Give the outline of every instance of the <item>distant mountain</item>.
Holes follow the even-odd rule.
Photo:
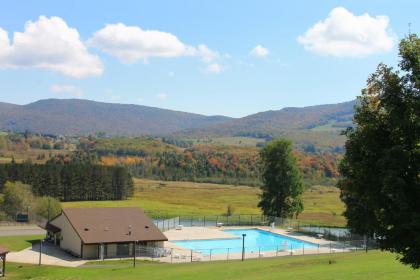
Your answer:
[[[280,110],[263,112],[236,119],[223,116],[208,116],[138,105],[116,104],[107,103],[76,99],[48,99],[39,101],[26,105],[17,105],[5,103],[0,103],[0,130],[8,130],[20,132],[27,130],[34,132],[47,134],[86,135],[101,131],[109,135],[133,136],[146,135],[164,136],[169,135],[192,138],[204,138],[238,136],[265,138],[278,137],[287,137],[299,145],[311,144],[329,147],[342,147],[344,139],[339,133],[345,128],[352,125],[355,101],[333,104],[321,105],[298,108],[284,108]]]
[[[298,108],[294,107],[284,108],[280,110],[263,112],[251,115],[238,119],[234,119],[210,126],[185,130],[176,134],[183,136],[197,138],[210,137],[243,136],[263,138],[278,137],[285,137],[290,139],[299,144],[313,144],[324,145],[332,147],[337,146],[342,146],[344,142],[344,137],[340,136],[340,132],[347,127],[353,125],[352,122],[356,101],[343,102],[345,103],[321,105]]]
[[[109,135],[125,135],[129,136],[146,135],[166,135],[181,130],[208,126],[231,120],[231,118],[222,116],[207,116],[138,105],[116,104],[107,103],[76,99],[47,99],[28,104],[24,106],[5,103],[0,103],[0,130],[7,130],[19,132],[27,130],[38,133],[50,134],[81,135],[91,134],[100,131],[106,132]]]

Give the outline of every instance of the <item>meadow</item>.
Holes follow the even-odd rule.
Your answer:
[[[39,267],[35,265],[9,263],[7,267],[7,279],[102,279],[146,279],[150,280],[159,279],[181,279],[186,280],[199,278],[203,280],[218,279],[246,280],[257,279],[292,279],[296,280],[311,279],[374,279],[378,280],[393,279],[420,279],[420,271],[415,271],[395,260],[396,256],[392,254],[376,251],[371,251],[367,253],[344,253],[329,255],[307,256],[300,256],[247,260],[243,262],[237,261],[228,261],[175,264],[166,264],[155,262],[137,262],[136,268],[131,267],[131,260],[107,262],[93,262],[81,267],[73,268],[46,266]]]
[[[227,185],[204,183],[165,181],[159,181],[144,179],[134,179],[135,186],[134,196],[126,200],[110,201],[86,201],[64,202],[62,207],[140,207],[155,214],[152,215],[167,216],[206,215],[222,215],[226,214],[228,206],[234,209],[234,214],[261,214],[260,210],[257,206],[259,199],[260,190],[255,187]],[[305,211],[299,216],[298,220],[303,223],[334,226],[345,226],[345,218],[341,215],[344,210],[344,206],[339,197],[339,191],[336,187],[317,186],[313,186],[306,191],[303,196]]]

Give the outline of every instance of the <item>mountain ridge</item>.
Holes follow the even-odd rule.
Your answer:
[[[38,133],[72,135],[86,135],[101,131],[111,136],[139,136],[143,135],[160,136],[171,136],[190,138],[217,137],[232,137],[239,136],[263,138],[286,137],[298,143],[316,143],[318,138],[322,138],[321,142],[329,146],[342,146],[344,142],[339,132],[352,124],[352,119],[356,100],[341,103],[316,105],[304,107],[286,107],[282,109],[260,112],[240,118],[234,118],[223,116],[209,116],[140,105],[107,103],[80,99],[46,99],[23,105],[17,105],[9,103],[0,102],[0,130],[22,132],[26,130]]]

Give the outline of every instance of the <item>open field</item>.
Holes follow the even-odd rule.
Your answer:
[[[0,246],[6,247],[7,248],[11,251],[19,251],[31,246],[32,242],[40,239],[45,237],[45,235],[27,235],[23,236],[22,235],[18,236],[0,236]]]
[[[133,197],[127,200],[119,201],[96,201],[64,202],[62,207],[140,207],[147,211],[160,212],[169,216],[188,215],[222,215],[226,213],[228,205],[233,206],[235,214],[261,214],[257,206],[259,198],[260,189],[253,187],[186,182],[165,182],[143,179],[135,179],[135,192]],[[305,211],[300,215],[299,220],[306,223],[336,226],[345,226],[345,218],[340,214],[344,211],[344,206],[339,198],[339,190],[333,187],[315,186],[305,192],[304,197]]]
[[[239,137],[219,137],[199,139],[187,139],[193,141],[195,145],[205,144],[222,145],[235,146],[254,147],[259,143],[264,143],[265,141],[264,139],[248,137],[241,137],[237,136]]]
[[[199,278],[203,280],[210,279],[290,279],[298,280],[303,279],[419,279],[420,271],[414,271],[395,260],[395,255],[374,251],[367,253],[346,253],[324,256],[299,256],[257,260],[221,262],[211,262],[176,264],[167,264],[147,262],[138,262],[136,268],[131,267],[131,261],[93,262],[78,268],[69,268],[46,266],[39,266],[24,264],[7,264],[7,279],[143,279],[195,279]]]

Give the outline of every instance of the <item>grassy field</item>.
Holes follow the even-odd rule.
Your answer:
[[[236,214],[261,214],[257,206],[259,198],[260,189],[251,187],[187,182],[165,182],[143,179],[135,179],[135,192],[133,197],[127,200],[119,201],[98,201],[64,202],[62,207],[140,207],[147,211],[160,212],[169,216],[188,215],[222,215],[226,213],[229,204],[234,208]],[[305,209],[303,213],[300,215],[299,220],[305,223],[329,225],[334,226],[345,226],[345,218],[340,214],[344,211],[344,206],[339,198],[339,190],[331,187],[315,186],[305,192],[303,197]]]
[[[0,246],[6,247],[7,248],[11,251],[19,251],[26,248],[31,246],[32,242],[33,242],[45,237],[45,235],[26,235],[24,236],[0,236]]]
[[[204,139],[187,139],[193,141],[195,145],[206,144],[218,145],[237,146],[250,147],[254,147],[259,143],[264,143],[265,141],[264,139],[248,137],[214,137],[216,138]]]
[[[295,280],[312,279],[381,279],[420,279],[420,271],[415,271],[399,263],[392,254],[372,251],[368,253],[345,253],[333,255],[315,256],[301,256],[256,260],[204,263],[168,264],[145,262],[138,262],[136,268],[130,267],[130,261],[110,263],[106,262],[102,267],[100,263],[93,263],[77,268],[69,268],[46,266],[39,266],[24,264],[7,264],[7,279],[128,279],[181,279],[185,280],[192,279],[208,280],[213,279],[240,279],[244,280],[251,279],[291,279]]]

